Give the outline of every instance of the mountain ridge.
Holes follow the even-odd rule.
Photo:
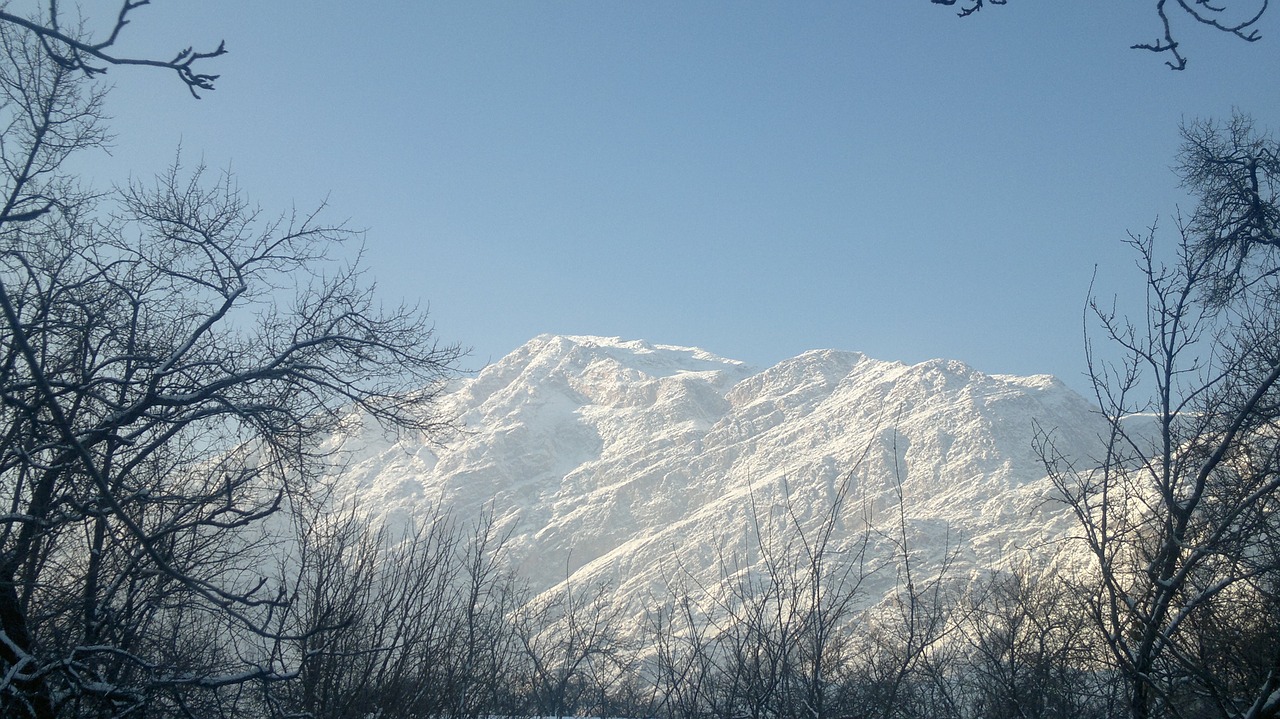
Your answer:
[[[959,361],[938,359],[911,365],[872,359],[859,352],[814,349],[761,370],[696,348],[582,335],[540,335],[446,393],[443,406],[458,417],[463,431],[438,446],[415,437],[389,441],[352,436],[338,442],[353,458],[340,489],[395,525],[419,521],[441,505],[466,519],[487,510],[509,531],[511,557],[536,594],[564,583],[611,583],[623,602],[636,602],[672,580],[673,566],[697,584],[714,585],[726,556],[749,553],[753,529],[786,505],[798,530],[815,527],[847,481],[852,488],[839,515],[840,541],[895,517],[889,510],[901,500],[906,529],[926,557],[960,548],[958,571],[980,571],[1062,533],[1064,517],[1043,504],[1051,491],[1033,446],[1038,426],[1053,429],[1060,449],[1087,457],[1104,427],[1084,398],[1050,375],[987,375]]]

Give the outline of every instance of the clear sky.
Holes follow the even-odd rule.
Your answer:
[[[203,66],[222,75],[217,90],[196,102],[172,76],[143,70],[112,69],[115,153],[87,161],[85,172],[99,185],[152,175],[172,159],[181,144],[186,161],[234,170],[244,191],[271,212],[329,201],[329,216],[366,229],[367,266],[386,300],[427,303],[442,339],[474,348],[467,365],[477,369],[542,332],[613,335],[697,346],[762,367],[812,348],[856,349],[881,359],[955,358],[988,372],[1053,373],[1083,390],[1082,312],[1095,264],[1098,290],[1133,302],[1136,277],[1122,238],[1187,203],[1171,170],[1182,119],[1227,117],[1235,108],[1280,131],[1280,11],[1272,9],[1259,43],[1247,44],[1180,23],[1188,69],[1170,72],[1159,56],[1127,49],[1158,34],[1153,2],[1014,0],[966,19],[925,0],[599,2],[337,2],[333,0],[156,0],[136,12],[120,49],[167,55],[188,44],[208,49],[224,38],[230,53]],[[112,2],[84,2],[90,21],[109,22]]]

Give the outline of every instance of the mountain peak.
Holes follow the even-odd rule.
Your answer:
[[[666,376],[678,373],[729,370],[738,373],[751,369],[743,362],[725,358],[700,348],[651,343],[647,341],[591,335],[571,335],[543,334],[536,337],[499,362],[500,365],[510,359],[519,363],[529,363],[560,367],[571,372],[598,362],[609,362],[623,368],[652,376]]]
[[[641,339],[626,339],[619,336],[560,334],[543,333],[533,338],[527,345],[566,347],[572,346],[604,350],[621,350],[642,354],[665,352],[686,353],[699,357],[712,358],[724,361],[730,361],[699,348],[665,344],[657,344]]]
[[[799,503],[796,518],[821,518],[845,477],[857,479],[860,506],[846,508],[845,529],[855,532],[873,516],[898,517],[897,512],[881,512],[899,496],[905,497],[907,521],[971,541],[968,555],[978,564],[1000,561],[1007,546],[1036,544],[1030,537],[1051,523],[1036,514],[1045,474],[1033,451],[1034,424],[1060,428],[1061,446],[1086,457],[1099,420],[1084,400],[1050,377],[987,376],[959,362],[938,359],[910,366],[837,350],[811,350],[761,371],[701,349],[611,337],[542,334],[461,384],[447,399],[467,429],[445,446],[404,445],[369,455],[353,471],[359,479],[353,489],[381,502],[377,510],[411,518],[442,502],[463,516],[475,516],[487,506],[512,530],[510,549],[534,589],[544,590],[562,581],[589,582],[609,579],[632,598],[666,580],[662,566],[684,565],[698,583],[711,587],[720,568],[712,565],[751,535],[752,512],[773,512],[778,502]],[[693,546],[711,565],[680,554]]]

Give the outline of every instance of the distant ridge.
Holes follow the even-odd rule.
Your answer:
[[[677,574],[707,585],[717,581],[726,555],[752,562],[752,520],[779,521],[777,509],[787,500],[800,524],[819,522],[847,476],[853,487],[841,515],[841,542],[861,530],[868,515],[874,527],[895,521],[899,478],[911,541],[924,560],[958,549],[958,573],[1019,561],[1065,531],[1065,516],[1045,498],[1050,491],[1033,445],[1037,426],[1053,430],[1058,449],[1079,457],[1096,456],[1102,421],[1083,398],[1051,376],[986,375],[957,361],[933,360],[914,365],[871,359],[858,352],[815,349],[762,370],[699,349],[604,337],[540,335],[457,386],[443,400],[465,429],[441,445],[409,438],[390,443],[373,432],[340,438],[353,460],[339,487],[373,512],[400,523],[425,516],[440,503],[467,518],[490,506],[504,526],[512,527],[511,554],[536,592],[563,582],[611,581],[623,603],[661,594]]]

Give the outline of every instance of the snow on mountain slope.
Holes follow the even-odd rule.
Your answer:
[[[701,350],[595,337],[540,336],[458,386],[445,398],[464,430],[438,445],[410,439],[389,442],[370,432],[344,441],[353,461],[341,485],[373,511],[399,522],[425,516],[441,502],[466,519],[489,506],[506,526],[512,526],[511,554],[535,590],[544,590],[570,577],[572,582],[612,581],[624,601],[666,595],[672,582],[708,586],[718,580],[727,558],[749,562],[759,558],[756,526],[764,534],[797,524],[810,532],[822,519],[845,481],[850,482],[836,543],[852,541],[869,522],[884,533],[897,521],[898,486],[912,544],[926,563],[952,548],[960,551],[959,571],[1014,561],[1066,527],[1063,512],[1042,501],[1049,489],[1032,444],[1037,426],[1053,431],[1059,449],[1082,458],[1094,454],[1102,427],[1087,402],[1052,377],[987,375],[954,361],[935,360],[912,366],[875,360],[855,352],[811,351],[760,372]]]

